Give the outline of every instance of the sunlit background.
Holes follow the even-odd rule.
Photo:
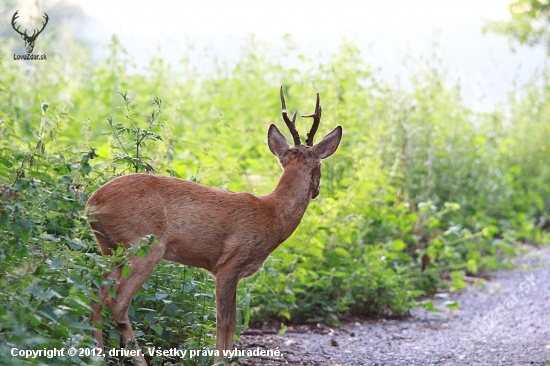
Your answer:
[[[318,1],[314,0],[296,1],[285,0],[268,2],[251,0],[245,1],[152,1],[146,2],[124,1],[87,0],[74,2],[81,5],[86,13],[100,21],[105,28],[112,32],[119,32],[148,37],[168,36],[177,37],[184,35],[206,35],[215,36],[227,34],[244,34],[251,32],[264,36],[280,36],[288,31],[297,35],[320,36],[339,36],[352,32],[381,32],[402,33],[404,38],[408,38],[407,33],[413,30],[428,29],[461,25],[484,18],[493,19],[504,19],[508,17],[507,0],[472,0],[462,1],[428,0],[412,1],[408,0],[382,1]]]
[[[487,20],[505,20],[509,18],[508,5],[511,0],[471,0],[463,1],[429,0],[418,1],[398,0],[389,2],[377,1],[255,1],[175,1],[163,0],[142,2],[94,0],[72,1],[25,0],[16,2],[21,14],[21,22],[32,16],[38,17],[41,9],[55,8],[64,19],[51,18],[51,23],[71,23],[75,30],[95,46],[94,57],[101,57],[103,47],[115,33],[134,59],[137,71],[146,64],[152,54],[160,55],[176,67],[185,53],[199,70],[208,71],[217,63],[231,65],[239,56],[242,49],[251,37],[268,45],[275,55],[282,52],[290,43],[319,63],[333,54],[343,39],[354,41],[363,50],[363,57],[387,79],[394,82],[405,82],[412,71],[404,60],[435,54],[439,56],[452,81],[461,86],[466,105],[477,110],[490,110],[496,103],[503,101],[515,82],[523,82],[543,65],[544,53],[542,48],[516,47],[513,52],[507,38],[483,31]],[[0,31],[10,28],[10,24],[3,24]],[[6,1],[0,9],[10,9]]]

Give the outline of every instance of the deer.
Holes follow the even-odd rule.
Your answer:
[[[49,20],[47,13],[44,13],[43,19],[45,19],[40,30],[36,29],[34,30],[32,35],[28,35],[26,29],[23,34],[19,29],[21,27],[19,26],[16,27],[16,21],[19,16],[17,10],[12,17],[11,24],[13,28],[21,37],[24,41],[26,50],[28,54],[32,53],[34,48],[35,42],[37,38],[45,28]]]
[[[223,352],[232,350],[236,321],[236,290],[239,281],[256,273],[270,254],[293,233],[298,226],[311,200],[320,195],[321,161],[335,154],[342,137],[342,127],[338,126],[314,146],[313,140],[321,119],[322,109],[318,92],[315,113],[301,117],[314,119],[304,146],[295,125],[296,110],[289,119],[282,86],[281,88],[282,117],[293,138],[294,146],[290,146],[275,124],[271,124],[268,131],[268,146],[282,167],[283,172],[275,189],[265,196],[256,196],[249,193],[240,193],[214,188],[178,178],[139,173],[120,176],[100,187],[90,196],[86,208],[90,226],[103,255],[111,255],[121,243],[126,248],[139,244],[140,239],[154,234],[157,240],[148,255],[142,257],[130,256],[131,272],[125,277],[119,265],[104,277],[116,280],[115,297],[110,297],[108,284],[101,286],[98,293],[99,302],[91,300],[91,325],[101,325],[103,305],[107,303],[125,343],[138,347],[128,316],[128,310],[133,297],[151,273],[156,264],[162,259],[204,269],[215,276],[216,325],[216,349],[214,363],[218,363]],[[102,332],[97,326],[92,332],[98,347],[103,350],[104,346]],[[136,364],[146,366],[146,361],[141,355]]]

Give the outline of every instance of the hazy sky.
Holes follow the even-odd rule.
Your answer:
[[[379,0],[375,1],[333,0],[329,1],[317,0],[276,0],[268,1],[252,0],[214,1],[210,0],[176,1],[163,0],[147,1],[82,0],[75,2],[81,5],[88,14],[98,19],[111,31],[147,36],[180,34],[197,35],[241,34],[251,32],[261,35],[275,36],[290,32],[297,35],[333,35],[375,30],[384,31],[408,32],[412,28],[436,28],[464,23],[481,18],[502,19],[509,17],[507,6],[511,0]]]
[[[238,58],[246,34],[254,33],[259,39],[272,43],[275,50],[284,46],[281,40],[284,34],[290,33],[304,52],[315,57],[326,57],[335,51],[343,36],[355,41],[363,50],[365,59],[376,67],[380,67],[383,76],[390,80],[406,80],[412,71],[402,64],[407,56],[430,56],[434,40],[440,44],[438,51],[443,60],[451,82],[460,82],[466,104],[478,110],[488,110],[496,103],[505,99],[514,82],[527,80],[540,65],[543,59],[543,51],[524,47],[512,54],[506,37],[482,34],[483,19],[501,20],[510,19],[508,5],[512,0],[362,0],[293,0],[240,0],[148,1],[82,0],[76,2],[99,23],[91,28],[93,38],[105,38],[114,33],[119,35],[136,60],[146,60],[155,49],[156,42],[161,40],[163,56],[168,61],[176,64],[183,53],[188,52],[186,41],[208,49],[208,57],[204,58],[196,49],[190,56],[199,66],[207,68],[212,55],[230,63]]]
[[[184,1],[74,0],[93,20],[83,25],[84,34],[96,45],[94,55],[101,55],[112,34],[118,35],[139,69],[148,63],[151,55],[161,50],[163,59],[176,66],[185,54],[197,69],[207,72],[213,68],[214,59],[230,65],[237,61],[250,33],[255,34],[259,40],[269,43],[272,54],[278,55],[286,45],[282,39],[284,34],[291,34],[300,51],[318,61],[323,62],[335,52],[343,37],[353,41],[361,48],[364,59],[370,64],[378,68],[385,79],[400,82],[407,81],[414,69],[403,61],[411,58],[430,58],[435,49],[442,60],[450,83],[460,83],[465,103],[478,110],[489,110],[497,103],[505,100],[515,83],[523,83],[541,68],[545,57],[543,48],[517,47],[517,52],[512,52],[505,36],[482,33],[483,20],[505,20],[510,18],[508,6],[513,0],[362,0],[270,0],[202,0]],[[40,18],[36,5],[43,9],[45,3],[59,0],[20,0],[18,7],[24,20],[26,10]]]

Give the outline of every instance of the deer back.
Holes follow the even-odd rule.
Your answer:
[[[159,250],[163,250],[165,259],[204,268],[215,273],[216,263],[224,253],[231,249],[223,246],[240,240],[243,248],[251,241],[256,251],[278,239],[273,226],[277,222],[274,208],[269,201],[246,193],[237,193],[209,187],[177,178],[157,176],[146,174],[130,174],[113,180],[98,189],[89,199],[87,208],[91,226],[100,244],[103,254],[110,254],[120,243],[137,245],[141,237],[154,234],[158,239]]]

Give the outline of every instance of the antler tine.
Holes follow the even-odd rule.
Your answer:
[[[49,20],[47,13],[43,13],[46,14],[42,17],[45,18],[45,22],[43,22],[42,30],[41,28],[40,30],[36,29],[33,32],[32,38],[33,37],[38,36],[45,28]]]
[[[301,144],[299,134],[295,126],[296,112],[295,110],[294,112],[291,119],[289,119],[286,107],[285,99],[284,98],[283,88],[281,85],[280,92],[282,107],[282,116],[293,138],[295,146],[297,146]]]
[[[318,128],[320,121],[322,113],[322,108],[320,104],[320,97],[318,92],[317,94],[316,107],[314,113],[309,115],[303,115],[302,117],[304,118],[311,117],[314,119],[313,122],[310,132],[307,133],[306,145],[309,146],[313,146],[313,139]]]
[[[21,35],[24,35],[19,30],[20,25],[19,27],[18,25],[16,29],[16,19],[19,18],[18,11],[18,9],[14,14],[12,18],[12,19],[11,23],[14,30]]]
[[[48,13],[44,13],[43,19],[44,18],[45,18],[45,22],[43,24],[42,29],[37,33],[39,34],[43,31],[47,24],[48,24],[49,18],[47,14]]]
[[[18,9],[14,14],[12,18],[12,25],[15,26],[16,19],[19,18],[18,11]]]

